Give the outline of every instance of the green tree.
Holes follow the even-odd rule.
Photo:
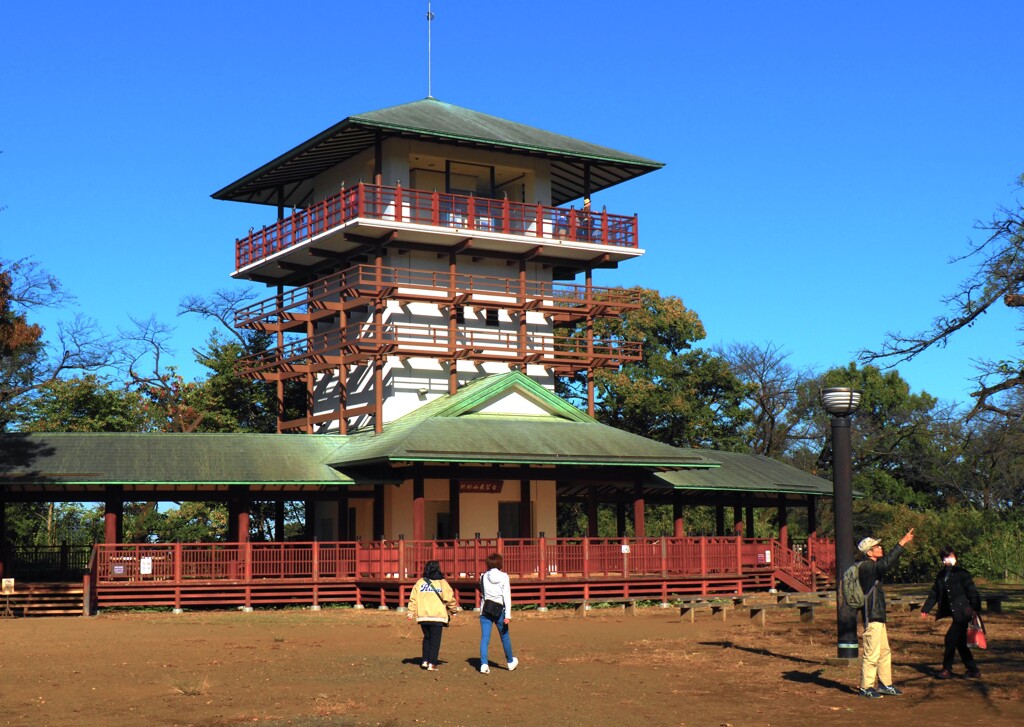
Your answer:
[[[110,381],[93,374],[80,377],[54,380],[44,384],[36,391],[21,420],[19,428],[27,432],[140,432],[153,431],[155,426],[148,403],[136,392],[112,385]]]
[[[933,430],[940,413],[936,411],[937,400],[926,392],[912,393],[908,383],[895,371],[884,372],[874,366],[859,367],[853,362],[846,367],[832,369],[802,387],[798,398],[797,411],[818,430],[817,442],[830,442],[830,418],[819,403],[819,393],[822,388],[847,385],[862,392],[861,406],[852,416],[852,444],[854,488],[874,499],[923,507],[933,501],[936,494],[934,479],[937,466],[942,462],[943,452]],[[810,463],[806,448],[796,459],[806,466]],[[831,462],[826,456],[816,464],[827,468]]]
[[[737,378],[725,360],[708,351],[693,348],[694,343],[705,338],[705,330],[697,314],[686,308],[679,297],[661,295],[655,290],[641,289],[642,306],[619,317],[596,320],[593,325],[594,337],[608,340],[643,341],[642,359],[613,370],[603,369],[594,372],[596,417],[603,423],[675,446],[735,449],[741,446],[743,429],[749,419],[741,404],[748,390]],[[560,379],[556,385],[560,394],[581,408],[586,400],[586,380],[580,375]],[[573,335],[583,335],[581,327]]]

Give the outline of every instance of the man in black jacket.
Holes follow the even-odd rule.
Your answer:
[[[858,548],[865,558],[859,565],[858,574],[860,585],[865,595],[865,603],[860,612],[864,625],[861,685],[860,695],[870,698],[877,698],[885,695],[898,696],[903,692],[893,685],[891,670],[891,653],[886,632],[886,601],[881,579],[897,562],[904,551],[906,545],[912,541],[914,529],[912,527],[887,555],[877,538],[867,537],[860,541]]]

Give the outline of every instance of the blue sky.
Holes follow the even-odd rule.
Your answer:
[[[921,330],[942,310],[939,299],[972,271],[970,265],[947,262],[967,249],[974,222],[1015,200],[1014,180],[1024,171],[1021,47],[1024,2],[890,2],[520,2],[508,4],[434,0],[432,95],[444,101],[657,159],[666,169],[594,196],[595,205],[639,217],[644,258],[595,277],[597,284],[645,285],[679,297],[705,321],[709,343],[775,343],[791,353],[790,363],[822,369],[847,363],[860,348],[878,346],[887,330]],[[110,331],[130,326],[128,316],[157,318],[176,327],[175,361],[189,378],[202,375],[189,350],[205,341],[211,324],[175,314],[181,298],[232,287],[233,239],[272,220],[274,209],[212,200],[208,195],[347,116],[426,97],[426,2],[312,4],[295,11],[264,1],[208,3],[185,0],[173,4],[56,2],[42,11],[25,3],[7,4],[0,40],[3,93],[0,128],[0,257],[37,259],[77,296],[79,308]],[[1015,314],[1000,308],[949,345],[898,368],[914,389],[964,402],[974,359],[1012,356],[1019,338]],[[52,331],[55,317],[39,318]]]

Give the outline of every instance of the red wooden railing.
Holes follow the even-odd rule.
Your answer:
[[[491,232],[535,238],[570,241],[638,249],[638,217],[611,214],[603,210],[599,212],[521,203],[477,197],[361,183],[310,207],[294,211],[290,216],[236,240],[236,269],[241,269],[310,238],[360,218],[462,230]]]
[[[512,302],[518,305],[532,305],[538,310],[549,308],[572,310],[595,306],[615,311],[638,308],[641,304],[641,290],[592,286],[588,294],[586,286],[461,273],[383,267],[379,271],[372,265],[357,265],[306,285],[283,292],[281,296],[273,296],[236,311],[235,327],[269,327],[281,321],[294,320],[300,315],[323,310],[346,299],[359,296],[372,297],[387,292],[389,298],[413,298],[425,301],[437,300],[447,295],[485,296],[487,302]]]
[[[485,360],[514,362],[526,359],[533,364],[615,367],[641,358],[641,342],[597,338],[590,342],[583,336],[561,336],[540,332],[528,332],[524,338],[516,331],[502,331],[484,328],[460,328],[452,338],[449,327],[387,322],[379,325],[371,321],[350,324],[342,331],[333,331],[291,341],[282,347],[255,353],[239,359],[238,366],[242,373],[251,374],[288,365],[295,367],[323,364],[320,369],[336,367],[340,356],[347,356],[351,361],[365,360],[380,353],[415,356],[453,356],[458,352],[468,352],[466,358],[475,361]]]
[[[99,585],[134,582],[173,583],[225,581],[315,580],[416,579],[427,561],[437,560],[449,579],[479,578],[485,558],[491,552],[503,553],[505,569],[514,579],[685,577],[737,575],[782,569],[801,580],[810,576],[810,562],[802,555],[782,546],[775,539],[747,539],[731,537],[655,538],[591,538],[485,539],[426,541],[240,543],[138,544],[96,545],[92,564],[92,580]],[[818,539],[818,547],[824,552],[829,541]]]

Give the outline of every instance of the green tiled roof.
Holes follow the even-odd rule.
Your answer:
[[[332,459],[332,465],[341,468],[374,464],[420,462],[545,464],[663,468],[718,466],[715,460],[693,450],[683,450],[601,424],[579,411],[520,372],[478,378],[450,396],[440,397],[387,425],[382,433],[362,432],[351,434]],[[482,406],[513,392],[539,406],[546,414],[537,416],[477,413]]]
[[[431,98],[349,117],[213,194],[216,199],[301,206],[309,186],[302,183],[375,145],[377,136],[397,136],[445,144],[538,156],[550,160],[552,167],[552,204],[560,205],[583,196],[584,165],[589,165],[592,193],[663,167],[660,162],[450,104]],[[285,196],[277,197],[279,188]]]
[[[721,468],[700,470],[681,470],[654,474],[653,478],[670,484],[676,488],[690,490],[751,492],[772,492],[794,494],[832,496],[833,487],[831,482],[784,463],[763,456],[722,451],[696,450],[686,451],[699,452],[721,463]]]
[[[831,482],[769,458],[729,452],[677,448],[602,425],[519,372],[478,378],[450,396],[439,397],[385,427],[381,435],[368,430],[348,435],[66,433],[0,434],[0,488],[88,487],[115,484],[149,486],[252,485],[256,487],[293,486],[302,488],[388,481],[390,466],[416,462],[446,464],[500,464],[601,467],[634,467],[653,471],[648,480],[649,487],[722,492],[775,493],[832,496]],[[494,413],[496,403],[515,395],[530,404]]]
[[[0,485],[17,481],[96,485],[101,484],[345,484],[351,481],[323,462],[338,448],[341,437],[261,434],[63,433],[0,435]]]

